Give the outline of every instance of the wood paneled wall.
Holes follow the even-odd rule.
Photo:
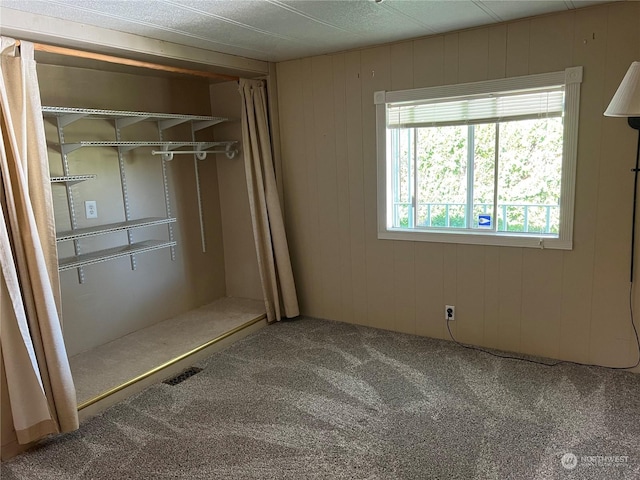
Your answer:
[[[456,305],[456,320],[451,327],[458,340],[477,345],[582,362],[615,365],[632,364],[637,354],[629,317],[629,281],[628,276],[633,167],[637,134],[623,119],[605,118],[602,114],[631,62],[640,59],[640,3],[622,2],[355,51],[290,61],[277,64],[286,224],[302,311],[306,315],[447,339],[444,304]],[[584,67],[581,102],[573,251],[378,240],[376,233],[376,169],[374,92],[467,82],[561,70],[579,64]]]

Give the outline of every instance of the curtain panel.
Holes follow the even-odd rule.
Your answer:
[[[55,228],[47,154],[33,44],[24,41],[17,49],[13,39],[1,36],[0,114],[2,145],[0,153],[0,204],[2,208],[0,219],[0,260],[2,275],[0,290],[1,313],[0,345],[12,420],[18,443],[27,444],[52,433],[71,431],[78,428],[76,395],[62,334],[60,293],[55,236]]]
[[[239,89],[242,99],[242,121],[243,153],[255,244],[268,322],[294,317],[300,315],[281,208],[278,195],[272,152],[265,83],[260,80],[239,79]]]

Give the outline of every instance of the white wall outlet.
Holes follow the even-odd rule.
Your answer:
[[[85,215],[87,219],[94,219],[98,218],[97,206],[97,202],[92,200],[90,201],[86,201],[84,202],[85,206]]]
[[[445,305],[445,320],[450,321],[456,320],[455,319],[455,306],[451,305]]]

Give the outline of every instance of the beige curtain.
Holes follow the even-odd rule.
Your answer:
[[[2,273],[1,300],[0,344],[12,419],[18,443],[25,444],[39,439],[48,434],[75,430],[78,426],[76,396],[62,335],[60,307],[60,291],[55,240],[55,229],[44,127],[32,44],[24,41],[17,50],[13,39],[1,37],[0,113],[2,145],[0,153],[1,199],[2,213],[0,220],[0,260]]]
[[[255,243],[268,322],[298,316],[299,310],[282,214],[278,195],[274,169],[268,120],[267,102],[265,85],[263,81],[240,79],[239,88],[243,103],[242,118],[243,152]]]

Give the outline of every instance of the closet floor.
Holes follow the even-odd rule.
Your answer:
[[[144,374],[193,350],[249,322],[265,316],[264,302],[239,298],[222,298],[202,307],[135,332],[96,348],[79,354],[70,358],[70,365],[77,393],[77,400],[79,405]]]

